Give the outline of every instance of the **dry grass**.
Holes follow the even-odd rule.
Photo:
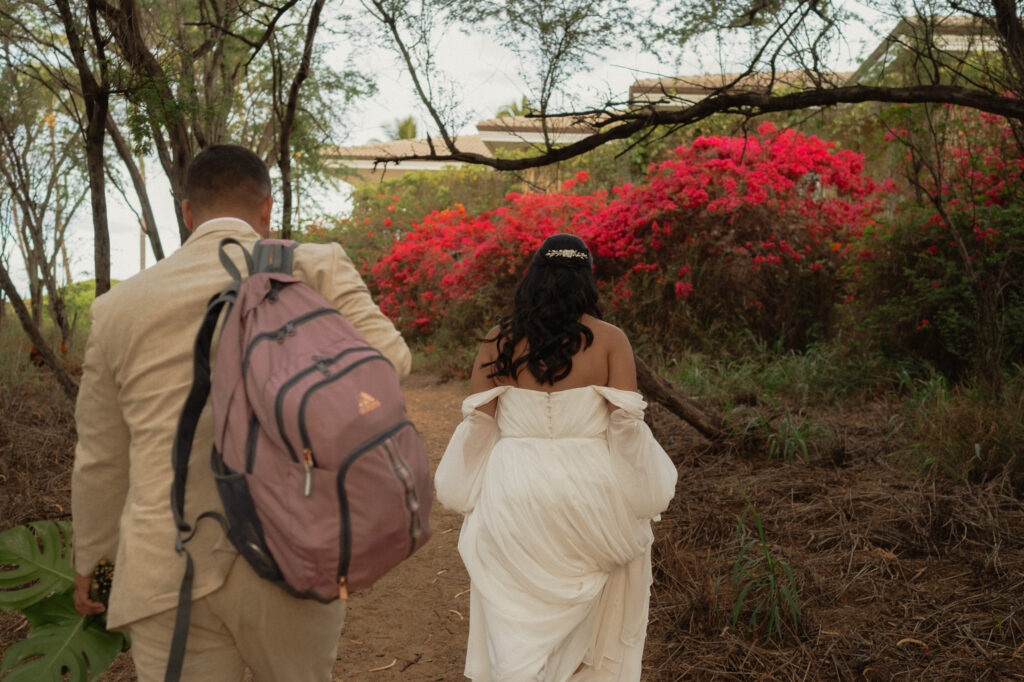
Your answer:
[[[34,519],[70,520],[70,476],[75,440],[73,408],[53,382],[32,382],[10,387],[0,393],[0,501],[0,523],[4,530]]]
[[[843,455],[814,458],[810,464],[765,461],[734,450],[710,449],[663,414],[656,420],[678,459],[681,480],[677,495],[656,533],[655,574],[645,680],[769,680],[836,679],[881,680],[1024,679],[1024,506],[1006,475],[982,485],[910,477],[892,458],[885,405],[842,414]],[[728,627],[733,595],[713,587],[734,568],[736,527],[748,498],[763,518],[772,555],[794,566],[801,599],[800,627],[778,643],[769,644],[748,632]]]

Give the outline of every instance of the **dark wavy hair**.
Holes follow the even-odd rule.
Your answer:
[[[515,380],[524,366],[539,382],[553,384],[571,373],[573,355],[593,344],[593,332],[578,321],[584,313],[601,319],[597,289],[592,270],[593,259],[585,242],[578,237],[568,234],[556,234],[546,239],[535,254],[515,293],[512,315],[500,318],[497,335],[484,341],[496,341],[498,355],[496,359],[484,365],[493,367],[488,377],[508,376]],[[524,338],[527,342],[526,353],[515,357],[515,347]]]

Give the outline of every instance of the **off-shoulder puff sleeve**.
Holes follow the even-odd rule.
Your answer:
[[[494,418],[476,409],[496,398],[508,388],[500,387],[471,395],[462,404],[463,420],[454,432],[435,474],[435,494],[438,501],[447,508],[466,514],[472,511],[478,500],[489,455],[500,436],[500,431]]]
[[[594,387],[606,400],[619,408],[611,412],[606,436],[614,470],[626,498],[635,515],[639,518],[653,518],[666,509],[674,494],[678,473],[675,466],[667,454],[657,442],[643,418],[646,403],[639,393],[606,387]]]

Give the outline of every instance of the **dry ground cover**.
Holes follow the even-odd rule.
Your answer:
[[[814,415],[843,435],[843,446],[810,462],[771,462],[726,448],[709,448],[656,410],[655,425],[680,468],[680,482],[676,496],[657,533],[655,579],[646,662],[651,680],[705,679],[980,680],[1024,679],[1024,504],[1004,477],[980,487],[919,478],[896,463],[891,407],[880,403],[840,414]],[[750,503],[763,519],[768,554],[792,565],[801,603],[798,626],[770,644],[730,626],[730,612],[739,595],[731,587],[738,552],[737,531],[741,515]],[[747,623],[756,597],[749,592],[740,609],[740,625]],[[763,561],[750,570],[753,579],[764,575]]]
[[[880,401],[862,408],[814,415],[842,434],[842,446],[804,462],[769,461],[740,447],[710,447],[689,429],[661,410],[653,410],[654,428],[681,470],[677,496],[656,529],[655,576],[644,680],[867,680],[1024,679],[1024,504],[1004,479],[973,486],[917,477],[898,464],[891,453],[900,447],[895,407]],[[352,597],[335,676],[345,680],[459,680],[468,614],[468,580],[457,554],[458,516],[436,507],[433,516],[434,540],[368,592]],[[42,383],[0,395],[0,530],[34,519],[69,519],[69,476],[74,440],[71,409]],[[770,643],[743,628],[756,602],[757,588],[746,593],[738,611],[739,628],[731,626],[730,613],[745,584],[765,577],[766,558],[791,565],[800,600],[799,622]],[[465,385],[420,372],[405,385],[411,412],[435,465],[457,421]],[[737,529],[748,506],[761,516],[766,542],[754,544],[757,560],[733,579],[739,549]],[[0,652],[27,632],[27,624],[17,614],[0,614]],[[104,680],[133,680],[130,662],[123,655]],[[756,539],[748,512],[741,541]]]

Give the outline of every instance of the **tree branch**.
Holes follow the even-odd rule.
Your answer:
[[[728,92],[716,94],[681,110],[661,110],[650,107],[638,110],[616,113],[603,111],[567,113],[561,116],[595,117],[602,130],[579,141],[530,157],[515,159],[500,159],[459,150],[446,137],[446,143],[451,152],[447,154],[440,153],[381,156],[375,162],[396,164],[410,160],[458,161],[488,166],[498,170],[521,170],[542,166],[576,157],[613,140],[624,139],[648,127],[666,125],[687,126],[719,113],[737,113],[752,117],[769,113],[864,102],[913,103],[945,103],[968,107],[1024,122],[1024,101],[970,88],[940,85],[897,87],[855,85],[837,88],[812,90],[775,96],[761,92]]]
[[[371,0],[371,4],[379,13],[379,19],[387,26],[404,61],[418,95],[435,123],[438,127],[438,131],[447,148],[453,153],[450,158],[454,158],[458,153],[456,146],[441,116],[434,106],[430,97],[423,87],[410,54],[398,30],[396,17],[385,10],[383,3],[378,0]],[[432,156],[435,155],[431,144]]]
[[[0,261],[0,285],[14,309],[23,329],[40,355],[45,365],[49,367],[61,388],[72,404],[77,396],[78,387],[60,362],[34,322],[22,299],[18,293],[6,267]]]

